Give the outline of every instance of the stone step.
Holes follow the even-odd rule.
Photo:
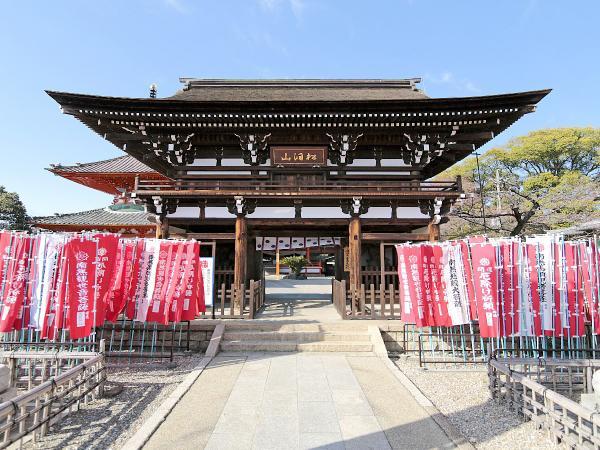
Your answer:
[[[370,336],[368,332],[356,331],[344,332],[346,331],[329,331],[325,332],[321,331],[245,331],[226,331],[223,337],[223,341],[282,341],[309,342],[336,341],[366,342],[370,342]]]
[[[334,332],[338,331],[347,332],[368,332],[368,324],[364,322],[357,322],[325,323],[308,324],[288,323],[283,323],[275,321],[259,321],[255,320],[251,321],[226,322],[226,332],[233,331],[269,331],[292,332]]]
[[[226,352],[296,352],[372,352],[372,345],[370,342],[349,342],[339,341],[317,342],[290,342],[268,341],[226,341],[221,343],[221,351]]]

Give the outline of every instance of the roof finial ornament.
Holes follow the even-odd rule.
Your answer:
[[[152,83],[150,86],[150,90],[149,94],[150,98],[155,99],[157,95],[157,87],[156,83]]]

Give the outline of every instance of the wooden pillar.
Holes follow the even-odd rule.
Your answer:
[[[167,239],[169,236],[169,231],[168,218],[163,216],[157,216],[156,228],[155,235],[156,239]]]
[[[439,224],[434,223],[430,223],[428,226],[429,241],[432,242],[439,241],[440,239],[440,228]]]
[[[280,275],[280,253],[278,244],[277,242],[276,255],[276,272],[275,274],[278,278]]]
[[[350,218],[349,229],[349,280],[350,288],[360,290],[361,280],[361,224],[359,216],[354,216]]]
[[[236,288],[240,288],[242,284],[246,282],[247,247],[247,224],[246,217],[242,215],[236,216],[235,229],[235,239],[234,262],[234,284]]]

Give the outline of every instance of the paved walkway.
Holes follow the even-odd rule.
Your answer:
[[[332,278],[320,277],[312,277],[306,280],[295,280],[283,279],[279,280],[267,279],[265,287],[265,308],[257,315],[257,319],[278,320],[293,320],[301,322],[337,322],[342,320],[332,304],[331,290],[332,286]]]
[[[398,381],[378,357],[354,354],[268,353],[250,354],[221,354],[216,357],[147,443],[146,449],[288,449],[424,449],[453,447],[450,439]]]

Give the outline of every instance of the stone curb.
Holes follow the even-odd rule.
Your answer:
[[[407,376],[389,359],[387,351],[382,337],[379,328],[374,326],[369,326],[369,330],[376,355],[380,357],[383,362],[400,383],[410,392],[420,406],[422,406],[425,410],[444,432],[457,448],[468,449],[476,449],[462,434],[461,435],[451,423],[446,416],[442,414],[439,410]]]
[[[218,324],[215,329],[211,338],[210,343],[205,355],[198,364],[184,379],[177,387],[162,403],[155,411],[142,425],[130,439],[122,446],[122,450],[141,450],[154,433],[174,408],[193,385],[207,366],[218,352],[220,343],[224,330],[224,324]]]
[[[205,353],[205,357],[209,357],[212,358],[216,356],[220,348],[220,344],[224,334],[225,328],[225,323],[220,323],[216,325],[216,326],[211,337],[208,347]]]

